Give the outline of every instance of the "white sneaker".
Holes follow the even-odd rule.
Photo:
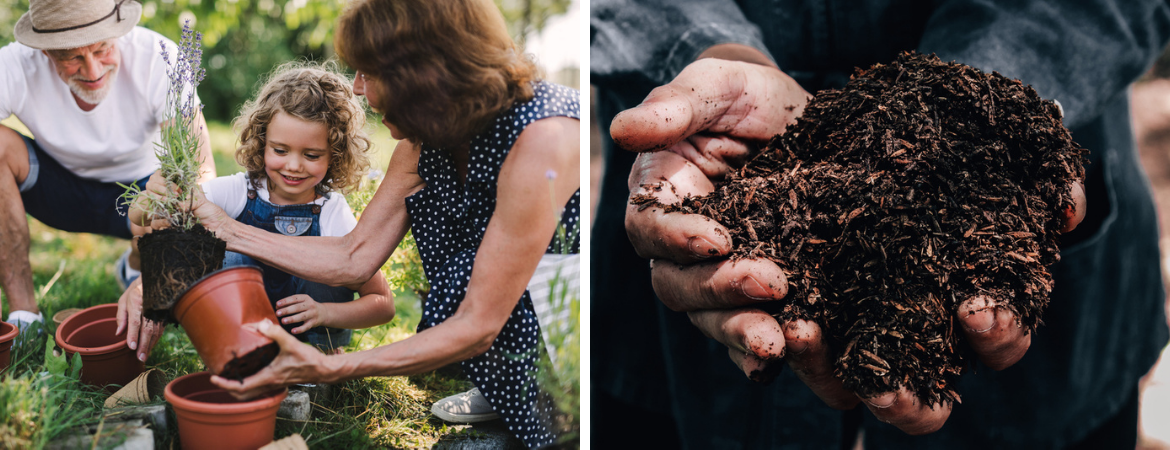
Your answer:
[[[10,312],[6,322],[10,323],[18,328],[21,336],[25,336],[27,332],[35,327],[30,326],[36,323],[42,324],[42,326],[36,327],[38,330],[43,328],[43,314],[38,312],[39,313],[34,314],[29,311],[19,310],[15,310]]]
[[[436,402],[431,409],[432,413],[443,420],[448,422],[465,424],[491,420],[499,418],[489,403],[481,394],[477,387],[469,391],[447,397]]]

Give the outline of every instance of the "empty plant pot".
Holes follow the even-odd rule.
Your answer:
[[[116,325],[117,303],[100,305],[85,309],[70,316],[61,323],[55,334],[55,340],[58,346],[64,349],[68,358],[72,358],[73,353],[81,353],[82,365],[80,379],[84,384],[103,388],[112,393],[118,388],[110,385],[124,385],[144,371],[144,363],[138,360],[135,353],[128,347],[124,336],[115,335]]]
[[[7,369],[11,363],[11,348],[15,339],[19,334],[19,329],[15,326],[6,322],[0,322],[0,374],[6,374]]]
[[[280,350],[276,343],[261,334],[242,325],[267,319],[275,324],[279,323],[265,292],[261,270],[253,266],[236,266],[211,273],[197,282],[181,295],[173,310],[173,315],[186,332],[201,358],[211,372],[226,378],[239,380],[253,374],[269,364]]]
[[[69,309],[62,310],[53,315],[52,320],[59,326],[66,319],[70,316],[82,310],[78,308],[67,308]]]
[[[280,404],[287,395],[287,388],[272,392],[251,400],[239,401],[210,382],[211,372],[200,372],[176,378],[165,387],[165,398],[173,407],[177,420],[181,444],[184,449],[213,449],[217,450],[240,449],[256,449],[273,441],[276,416]]]

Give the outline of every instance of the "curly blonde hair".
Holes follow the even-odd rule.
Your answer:
[[[233,129],[239,134],[240,144],[236,152],[236,160],[246,170],[254,188],[263,187],[260,182],[267,179],[264,159],[268,125],[278,111],[305,121],[326,124],[330,156],[329,165],[323,180],[314,188],[319,196],[333,190],[345,194],[358,187],[369,166],[368,152],[371,146],[365,129],[366,121],[365,111],[360,99],[352,92],[352,80],[341,73],[333,61],[323,64],[295,61],[280,65],[271,74],[256,97],[242,105],[240,114],[233,122]]]

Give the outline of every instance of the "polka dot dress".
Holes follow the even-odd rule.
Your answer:
[[[500,168],[519,135],[529,123],[549,117],[564,116],[579,119],[580,94],[577,90],[545,82],[537,82],[535,86],[535,97],[529,102],[515,106],[495,119],[486,131],[472,139],[466,186],[460,186],[453,162],[445,150],[422,145],[418,169],[427,186],[406,199],[413,232],[432,289],[426,300],[419,331],[440,324],[454,313],[466,294],[476,254],[494,210]],[[551,443],[555,438],[549,427],[554,411],[551,402],[536,402],[539,394],[534,375],[540,342],[540,330],[528,291],[519,299],[507,322],[486,353],[462,362],[462,367],[512,432],[531,448]],[[561,223],[569,230],[575,230],[579,218],[580,190],[565,205]],[[574,238],[569,244],[571,254],[579,252],[577,233],[570,233]],[[560,252],[555,238],[547,250]]]

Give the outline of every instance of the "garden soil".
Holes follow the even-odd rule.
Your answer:
[[[208,274],[222,267],[227,244],[198,224],[191,230],[183,231],[173,228],[156,231],[141,237],[138,244],[141,256],[144,317],[158,323],[175,322],[171,315],[171,309],[188,287]]]

